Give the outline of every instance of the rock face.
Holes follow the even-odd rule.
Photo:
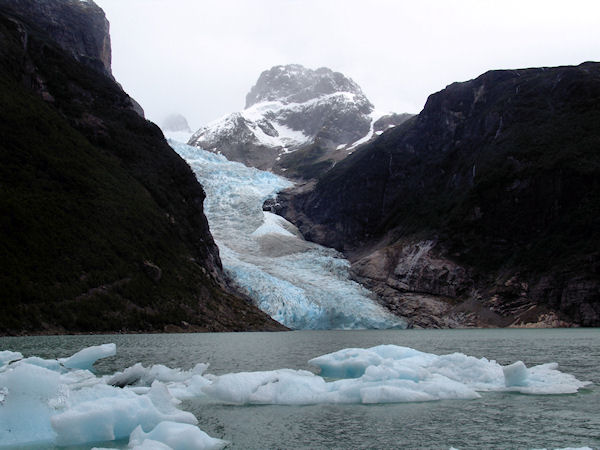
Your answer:
[[[257,82],[246,97],[246,110],[231,114],[200,129],[190,139],[189,144],[211,151],[224,154],[227,158],[265,170],[272,170],[290,177],[310,179],[316,177],[352,152],[355,143],[362,140],[366,141],[374,134],[372,123],[380,117],[356,83],[342,74],[326,68],[311,70],[299,65],[274,66],[262,73]],[[394,126],[407,118],[403,115],[389,116],[386,126]]]
[[[464,320],[483,325],[518,325],[542,322],[554,314],[560,322],[592,326],[600,325],[600,272],[598,266],[600,243],[600,167],[598,160],[600,137],[600,63],[586,63],[581,66],[489,72],[469,82],[453,84],[429,97],[423,112],[368,143],[323,175],[317,183],[280,194],[278,211],[297,225],[307,238],[349,253],[358,279],[369,279],[395,303],[406,293],[427,294],[449,299],[452,310],[471,315]],[[383,277],[376,267],[384,265],[387,269]]]
[[[91,0],[66,0],[62,1],[50,0],[2,0],[1,4],[11,8],[40,28],[55,42],[72,55],[75,59],[111,76],[111,47],[109,29],[109,23],[102,9]]]
[[[285,66],[276,66],[262,73],[257,82],[246,96],[246,109],[260,102],[271,101],[280,101],[284,103],[302,103],[323,96],[344,92],[352,94],[357,97],[356,101],[366,114],[372,110],[372,106],[356,83],[342,74],[323,67],[316,70],[307,69],[300,65],[293,64]]]
[[[203,212],[204,193],[188,165],[167,145],[159,128],[136,114],[131,99],[110,76],[110,52],[106,21],[100,9],[92,1],[4,0],[0,2],[0,135],[0,183],[3,189],[0,198],[0,283],[3,287],[0,299],[0,333],[54,333],[100,331],[176,331],[276,329],[283,328],[227,287],[218,252]]]

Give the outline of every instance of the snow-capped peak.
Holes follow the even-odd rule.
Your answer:
[[[311,70],[299,65],[274,66],[262,73],[246,98],[246,109],[230,114],[206,125],[197,131],[187,143],[207,150],[224,154],[227,158],[262,169],[284,171],[295,166],[306,167],[317,164],[322,171],[335,162],[329,157],[335,151],[337,160],[348,153],[347,149],[354,144],[370,139],[378,130],[373,126],[380,116],[355,82],[341,74],[326,68]],[[307,150],[300,155],[286,155],[299,150]]]
[[[324,67],[315,70],[309,69],[297,64],[275,66],[269,70],[262,72],[257,82],[251,89],[246,98],[246,108],[260,102],[277,100],[286,103],[302,103],[326,95],[344,92],[355,94],[357,103],[361,104],[364,113],[368,113],[373,108],[360,88],[354,81],[340,73]]]

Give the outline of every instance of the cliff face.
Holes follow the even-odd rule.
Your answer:
[[[470,315],[465,321],[500,325],[565,321],[590,326],[600,324],[600,277],[598,266],[600,242],[600,160],[600,64],[588,63],[573,67],[489,72],[467,83],[456,83],[431,96],[420,115],[381,135],[326,173],[313,188],[294,191],[280,195],[281,213],[296,223],[307,238],[348,252],[354,260],[355,275],[383,292],[391,302],[400,304],[405,293],[425,293],[448,299],[453,311]],[[375,263],[387,267],[384,276],[373,271]]]
[[[222,273],[220,259],[203,212],[204,193],[187,164],[169,147],[158,127],[139,116],[133,102],[110,75],[108,24],[101,10],[92,1],[0,1],[0,85],[1,105],[0,180],[3,192],[0,203],[2,311],[0,333],[97,331],[212,330],[282,329],[274,321],[228,289]]]
[[[65,0],[60,2],[55,0],[2,0],[1,4],[12,9],[13,13],[18,14],[39,27],[51,39],[79,61],[111,76],[111,49],[109,29],[109,23],[102,9],[91,0]]]

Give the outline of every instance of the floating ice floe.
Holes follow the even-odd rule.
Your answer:
[[[526,394],[572,394],[588,384],[558,370],[556,363],[544,364],[528,368],[520,361],[504,366],[484,358],[476,358],[459,353],[437,355],[395,345],[382,345],[366,349],[356,348],[345,349],[312,359],[308,363],[320,370],[320,375],[304,370],[283,369],[266,371],[231,373],[218,376],[205,373],[209,365],[200,363],[188,370],[157,365],[148,368],[139,363],[115,374],[98,377],[88,369],[80,369],[103,357],[115,355],[114,343],[82,350],[68,359],[48,360],[35,357],[25,358],[18,352],[0,351],[0,447],[20,447],[33,444],[76,445],[125,439],[129,438],[129,447],[139,449],[223,448],[227,442],[209,436],[198,428],[196,416],[177,407],[183,399],[201,400],[209,409],[211,404],[257,404],[300,405],[330,403],[359,403],[364,404],[431,401],[445,399],[476,399],[485,391],[514,392]]]
[[[67,359],[48,360],[36,357],[24,358],[20,353],[4,351],[0,353],[0,447],[22,447],[28,445],[75,445],[129,438],[138,428],[136,445],[140,448],[151,448],[149,441],[167,439],[165,447],[170,442],[178,443],[175,448],[223,448],[223,441],[213,440],[196,427],[197,420],[193,414],[176,408],[180,401],[173,397],[164,383],[160,379],[176,380],[178,371],[159,365],[144,371],[143,376],[134,381],[149,383],[139,394],[135,389],[122,389],[106,382],[113,377],[97,377],[89,370],[78,367],[90,367],[98,359],[114,355],[116,351],[115,343],[86,348]],[[174,441],[168,437],[174,430],[184,430],[181,439]],[[183,377],[187,380],[207,365],[199,365],[195,370]],[[142,439],[142,433],[149,433],[147,439]],[[185,440],[189,445],[181,445]]]
[[[183,423],[169,422],[160,422],[152,431],[145,433],[140,425],[131,434],[129,445],[133,450],[147,450],[151,448],[162,449],[213,449],[218,450],[229,444],[225,441],[211,437],[197,427]]]

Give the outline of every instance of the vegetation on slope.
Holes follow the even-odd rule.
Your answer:
[[[549,295],[557,308],[566,308],[572,295],[587,308],[592,305],[588,317],[600,317],[600,127],[600,63],[586,63],[581,66],[489,72],[469,82],[453,84],[431,96],[421,114],[382,135],[371,144],[367,144],[323,175],[314,190],[293,195],[285,205],[285,213],[297,222],[310,239],[348,251],[362,250],[378,242],[391,243],[408,238],[437,240],[446,256],[472,269],[488,283],[502,273],[520,273],[526,281],[546,276],[553,280],[542,297]]]
[[[235,330],[279,328],[277,324],[246,301],[228,291],[223,282],[218,251],[210,235],[202,207],[204,193],[190,169],[168,145],[157,127],[134,112],[131,101],[118,85],[103,73],[80,63],[22,17],[0,10],[0,131],[2,138],[0,145],[0,255],[0,308],[0,333],[165,330]]]

